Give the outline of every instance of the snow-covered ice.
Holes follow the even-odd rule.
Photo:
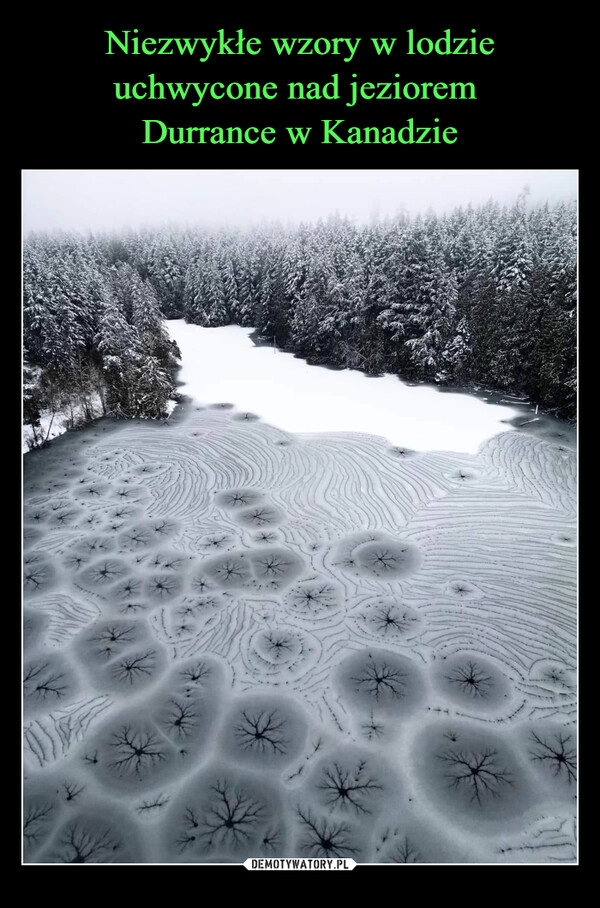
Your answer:
[[[475,453],[485,440],[510,428],[506,422],[518,413],[511,408],[483,403],[472,395],[461,393],[442,393],[430,385],[409,386],[395,376],[369,377],[356,370],[336,370],[310,365],[293,355],[265,346],[256,346],[249,337],[254,329],[235,326],[208,328],[187,324],[182,320],[169,320],[167,324],[171,336],[179,345],[182,355],[182,391],[197,401],[205,403],[231,402],[239,409],[255,413],[267,422],[286,431],[303,434],[339,432],[360,432],[384,437],[393,444],[416,450],[440,450]]]
[[[25,863],[240,863],[251,857],[350,858],[360,863],[573,863],[576,859],[576,453],[564,445],[483,421],[495,409],[473,398],[404,386],[392,376],[368,379],[358,372],[332,372],[252,344],[247,328],[204,329],[170,323],[183,354],[184,391],[209,406],[186,402],[169,421],[107,420],[63,436],[24,459],[24,608],[23,667],[24,765],[23,854]],[[447,450],[471,443],[476,455]],[[470,405],[478,434],[468,435]],[[410,452],[426,444],[446,451]]]
[[[411,453],[368,434],[294,436],[231,407],[184,404],[171,422],[109,420],[63,436],[25,458],[24,561],[24,860],[28,863],[240,863],[251,857],[351,858],[360,863],[572,863],[576,858],[575,800],[576,789],[575,452],[518,431],[496,435],[474,455],[451,452]]]

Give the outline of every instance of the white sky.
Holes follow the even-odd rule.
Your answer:
[[[256,223],[262,220],[279,220],[283,223],[314,220],[338,212],[360,221],[368,220],[374,216],[392,216],[403,210],[412,215],[432,209],[440,214],[458,205],[481,204],[493,198],[502,204],[513,202],[524,187],[529,186],[531,202],[569,200],[576,197],[578,177],[577,170],[122,170],[25,170],[23,174],[23,232],[62,230],[112,230],[126,227],[207,224],[211,225]]]

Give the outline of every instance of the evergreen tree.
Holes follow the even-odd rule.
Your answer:
[[[292,228],[264,224],[251,230],[138,231],[121,236],[35,236],[25,243],[23,261],[24,287],[23,315],[25,352],[31,365],[40,371],[37,386],[48,402],[91,417],[98,394],[107,412],[155,416],[163,412],[173,387],[172,372],[178,353],[161,320],[166,313],[209,328],[234,323],[252,327],[308,360],[446,382],[470,380],[531,395],[540,404],[568,416],[575,416],[577,267],[576,205],[530,206],[525,190],[511,207],[502,208],[496,203],[458,209],[447,215],[410,218],[405,215],[359,227],[338,216]]]

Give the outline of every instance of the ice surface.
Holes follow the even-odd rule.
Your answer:
[[[326,434],[310,418],[334,425],[341,387],[390,388],[390,393],[435,401],[443,408],[473,404],[485,417],[492,409],[467,397],[308,366],[293,357],[253,346],[245,329],[200,329],[185,325],[180,338],[185,370],[201,403],[186,401],[167,422],[104,420],[63,436],[24,459],[24,860],[33,863],[241,862],[250,857],[348,857],[360,862],[438,863],[575,862],[576,730],[575,512],[577,456],[562,443],[511,431],[493,435],[473,454],[452,452],[448,423],[434,430],[444,451],[417,452],[418,439],[385,431]],[[287,430],[264,419],[269,399],[276,400]],[[264,400],[239,398],[251,390],[255,373],[265,386]],[[297,398],[278,370],[300,377]],[[238,375],[237,385],[218,386],[218,372]],[[306,393],[315,380],[336,393]],[[305,435],[289,431],[302,416]]]
[[[235,326],[208,328],[187,324],[182,320],[169,320],[167,324],[171,336],[179,345],[182,355],[181,379],[184,393],[203,403],[234,402],[239,410],[258,414],[267,422],[293,433],[358,432],[381,436],[394,444],[418,450],[442,450],[475,453],[484,440],[508,429],[506,422],[518,413],[508,407],[486,404],[466,393],[441,393],[432,386],[409,386],[395,376],[369,377],[356,370],[335,370],[310,365],[290,354],[265,346],[257,346],[249,339],[254,329]]]

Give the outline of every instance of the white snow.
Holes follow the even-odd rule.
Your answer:
[[[383,436],[393,444],[416,450],[439,450],[474,453],[486,439],[512,428],[506,422],[518,413],[509,407],[484,403],[469,394],[447,393],[426,385],[408,386],[395,376],[369,377],[356,370],[335,371],[319,366],[312,366],[290,354],[264,346],[255,346],[249,336],[254,329],[235,326],[208,328],[187,324],[182,320],[170,320],[165,323],[182,352],[182,369],[179,376],[184,385],[182,392],[203,404],[231,402],[240,410],[255,413],[265,421],[286,431],[304,434],[338,432],[359,432]]]

